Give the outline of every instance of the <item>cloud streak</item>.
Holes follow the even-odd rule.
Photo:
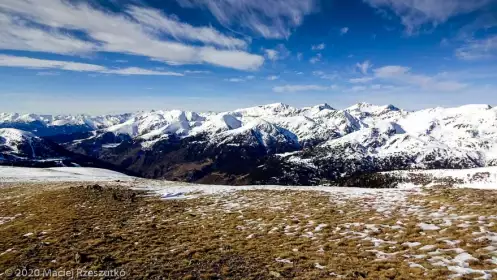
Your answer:
[[[174,76],[185,76],[181,73],[164,71],[157,71],[134,67],[118,69],[112,69],[99,65],[66,61],[48,60],[6,55],[0,55],[0,67],[9,67],[35,69],[52,69],[76,72],[87,72],[122,75],[151,75]],[[43,73],[50,73],[48,72],[40,72]]]
[[[315,51],[313,50],[324,50],[326,46],[324,43],[320,43],[322,44],[315,45],[314,44],[311,48],[311,50]]]
[[[319,53],[317,54],[308,61],[312,64],[316,64],[316,63],[321,61],[322,57],[322,55],[323,54]]]
[[[363,0],[373,7],[381,9],[388,9],[398,16],[405,27],[408,34],[412,34],[416,32],[424,25],[436,26],[443,23],[456,16],[470,13],[480,9],[490,4],[493,0],[438,0],[434,1],[420,0]]]
[[[227,36],[223,34],[211,27],[195,27],[189,24],[180,22],[169,17],[154,9],[131,6],[126,12],[152,32],[160,31],[173,37],[178,40],[183,40],[200,42],[206,44],[212,44],[220,47],[239,48],[247,48],[247,42],[240,39]]]
[[[438,77],[431,77],[426,75],[416,74],[411,73],[411,69],[408,67],[394,65],[377,68],[373,70],[375,79],[382,79],[387,81],[411,85],[419,87],[425,89],[429,90],[442,91],[456,91],[461,90],[467,87],[467,84],[461,83],[456,81],[448,80],[443,80]]]
[[[274,49],[266,49],[264,50],[265,56],[268,59],[272,61],[274,61],[281,60],[286,58],[290,55],[290,51],[282,44],[278,44]]]
[[[177,0],[181,6],[190,8],[197,7],[208,9],[222,25],[232,28],[237,27],[251,31],[253,33],[266,38],[278,39],[287,38],[291,35],[292,29],[301,25],[305,16],[311,14],[316,8],[316,0],[273,0],[269,1],[265,0]]]
[[[287,92],[289,93],[307,91],[322,91],[331,89],[334,87],[315,85],[285,85],[283,86],[279,86],[273,87],[273,91],[279,93],[283,93]]]
[[[371,77],[364,77],[362,78],[355,78],[349,79],[349,82],[352,83],[367,83],[373,80],[375,78]]]
[[[455,52],[456,57],[463,60],[480,60],[484,59],[493,58],[497,56],[497,34],[484,39],[477,40],[473,39],[467,42],[462,46],[456,49]]]
[[[366,75],[368,74],[368,70],[373,66],[370,62],[370,61],[367,60],[362,63],[357,63],[356,66],[364,75]]]
[[[83,3],[73,4],[60,0],[5,0],[0,3],[0,48],[18,50],[47,52],[63,54],[83,54],[97,52],[106,52],[121,53],[147,57],[151,59],[173,64],[197,64],[202,63],[242,70],[253,70],[259,68],[264,62],[264,57],[246,52],[243,48],[247,46],[245,41],[224,35],[211,27],[197,27],[172,19],[155,10],[151,9],[128,6],[125,14],[119,14],[95,8]],[[201,42],[203,46],[192,45],[187,42]],[[86,35],[86,37],[76,36],[78,32]]]

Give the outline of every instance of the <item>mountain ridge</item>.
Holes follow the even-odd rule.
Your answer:
[[[176,110],[143,112],[120,118],[112,118],[104,125],[79,135],[71,134],[53,135],[49,137],[71,151],[117,165],[147,177],[183,180],[229,183],[238,178],[245,178],[239,183],[315,184],[324,180],[333,180],[365,173],[400,169],[465,168],[489,166],[497,164],[497,109],[489,105],[473,104],[450,108],[432,108],[409,112],[392,105],[375,105],[367,103],[359,103],[341,110],[334,109],[328,104],[297,108],[281,103],[274,103],[218,113],[210,112],[205,113]]]

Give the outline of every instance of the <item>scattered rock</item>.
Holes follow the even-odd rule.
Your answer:
[[[81,262],[81,258],[82,258],[80,254],[78,253],[76,253],[74,257],[75,261],[75,262],[79,264]]]

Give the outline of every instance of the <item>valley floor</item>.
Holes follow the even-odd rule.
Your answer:
[[[0,184],[0,278],[6,278],[5,270],[28,269],[124,271],[126,279],[449,279],[497,279],[497,191],[448,187],[441,185],[424,188],[411,186],[397,189],[368,189],[312,187],[244,187],[204,186],[150,181],[80,169],[75,174],[71,169],[53,171],[74,174],[57,176],[47,181],[38,176],[16,181],[5,172]],[[81,181],[63,180],[65,176],[84,176]],[[103,176],[97,185],[87,180],[97,181],[96,176]]]

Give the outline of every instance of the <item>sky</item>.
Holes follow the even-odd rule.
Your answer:
[[[63,114],[87,113],[98,114],[175,109],[199,111],[220,111],[279,102],[299,107],[325,103],[340,109],[360,102],[391,104],[409,110],[441,106],[448,107],[474,103],[497,105],[497,0],[160,0],[0,0],[0,112]]]

